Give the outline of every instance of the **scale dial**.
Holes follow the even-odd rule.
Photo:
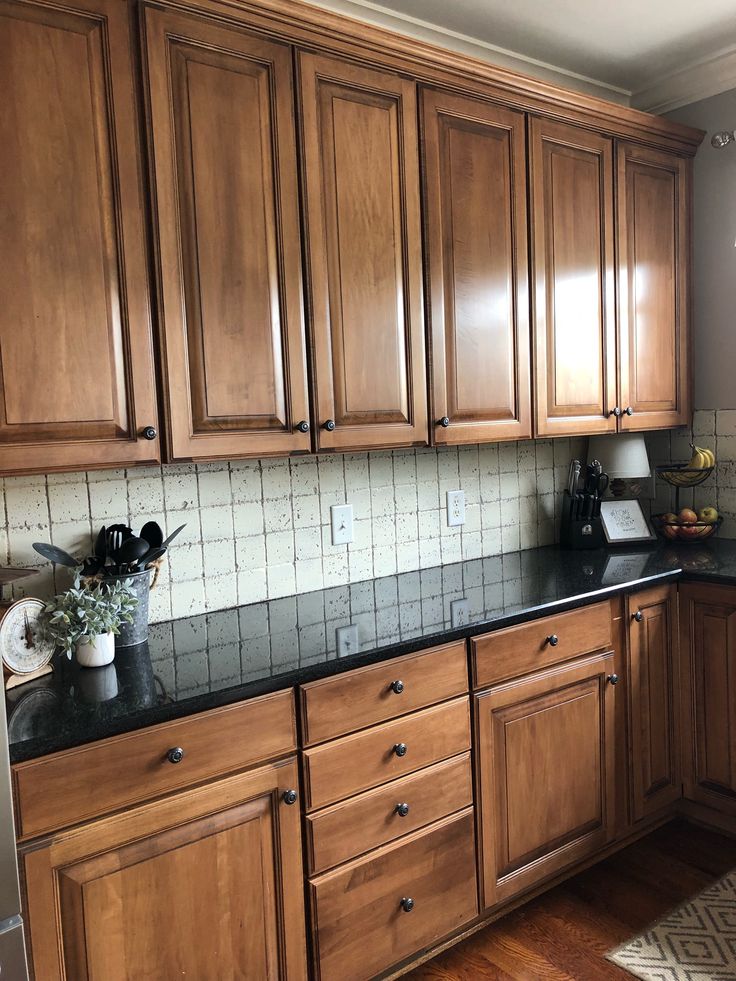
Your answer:
[[[47,665],[54,654],[54,645],[43,638],[39,620],[45,604],[40,600],[31,598],[23,598],[8,607],[0,622],[0,656],[5,667],[14,674],[19,675],[29,674]]]

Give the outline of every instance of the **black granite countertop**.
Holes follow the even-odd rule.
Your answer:
[[[617,549],[574,553],[553,546],[437,567],[152,625],[148,644],[118,651],[112,665],[96,669],[83,669],[63,658],[56,661],[54,675],[17,688],[6,695],[11,762],[17,762],[291,686],[437,644],[523,621],[657,582],[683,578],[736,584],[736,541],[715,541],[705,544],[632,551]]]

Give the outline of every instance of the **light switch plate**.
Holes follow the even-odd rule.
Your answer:
[[[337,653],[339,657],[348,656],[357,652],[359,647],[358,628],[358,624],[350,624],[336,629],[336,639]]]
[[[469,601],[463,598],[451,602],[450,606],[451,620],[451,626],[454,628],[463,627],[469,623]]]
[[[448,526],[457,526],[465,523],[465,498],[464,491],[460,490],[454,491],[447,491],[447,520]]]
[[[353,525],[353,510],[352,505],[348,504],[342,505],[334,505],[330,507],[331,519],[332,545],[336,545],[347,544],[352,542],[354,538]]]

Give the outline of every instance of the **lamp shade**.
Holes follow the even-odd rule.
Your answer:
[[[604,470],[611,479],[632,479],[645,477],[650,475],[651,470],[644,438],[639,434],[619,434],[615,435],[594,436],[589,439],[588,462],[596,459],[600,461]]]

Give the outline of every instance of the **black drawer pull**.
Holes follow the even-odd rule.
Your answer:
[[[553,647],[557,646],[559,642],[559,638],[556,634],[552,634],[546,638],[546,643]]]
[[[607,677],[607,681],[613,686],[614,686],[618,683],[619,679],[618,675],[614,673]]]
[[[282,796],[284,803],[288,805],[293,805],[297,800],[297,793],[294,789],[289,789],[284,792]]]
[[[639,623],[643,621],[643,614],[641,611],[637,611],[637,612],[633,614],[633,619],[637,622]]]
[[[183,760],[185,753],[182,747],[174,747],[169,750],[166,755],[167,760],[172,764],[178,764]]]
[[[407,745],[403,743],[398,743],[393,746],[393,751],[397,757],[404,757],[407,752]]]
[[[396,694],[401,694],[404,690],[404,684],[402,680],[394,680],[390,686],[390,690]]]
[[[414,909],[415,901],[410,897],[405,897],[401,899],[400,905],[404,912],[410,912]]]
[[[395,810],[399,817],[404,817],[408,815],[410,809],[408,803],[397,803]]]

